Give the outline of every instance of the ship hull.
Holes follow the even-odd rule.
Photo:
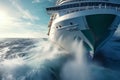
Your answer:
[[[71,48],[73,42],[76,41],[80,41],[82,40],[87,48],[88,49],[91,51],[95,52],[96,50],[102,46],[105,42],[106,41],[108,41],[114,33],[117,28],[118,27],[114,28],[113,27],[112,25],[116,25],[116,24],[118,25],[120,18],[118,18],[118,16],[111,14],[92,14],[94,15],[81,16],[74,18],[58,22],[54,24],[51,30],[49,37],[49,39],[58,44],[62,47],[66,49],[67,50],[71,50],[72,46]],[[54,27],[56,25],[60,25],[56,27]],[[118,21],[118,22],[117,24],[116,17]],[[68,23],[69,21],[69,25]]]
[[[67,1],[67,0],[63,0],[62,2],[61,0],[59,4],[54,7],[47,8],[48,13],[53,15],[50,21],[49,30],[48,34],[50,40],[56,43],[68,51],[73,49],[72,44],[76,41],[78,42],[83,41],[84,44],[86,48],[90,52],[97,54],[97,51],[111,38],[118,27],[119,27],[120,23],[120,6],[118,1],[118,3],[113,1],[104,1],[98,2],[94,1],[88,2],[90,1],[78,1],[78,2],[73,0],[73,2]],[[63,2],[65,1],[65,3]]]

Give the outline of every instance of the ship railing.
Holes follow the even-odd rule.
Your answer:
[[[120,11],[120,7],[107,6],[93,6],[88,9],[113,9],[119,11]]]
[[[69,2],[74,2],[78,1],[83,2],[95,1],[97,0],[58,0],[56,3],[56,5],[58,5],[62,3]],[[102,2],[109,2],[109,0],[98,0],[98,2],[104,1]]]
[[[70,1],[69,2],[74,1],[72,0],[58,0],[56,3],[56,5],[59,5],[61,3]]]
[[[80,8],[79,7],[80,11],[84,10],[97,9],[114,9],[118,11],[120,11],[120,7],[107,6],[87,6],[85,7],[81,7]]]
[[[56,17],[56,14],[55,14],[51,15],[51,16],[48,26],[49,30],[48,31],[48,35],[49,35],[51,28],[53,21]]]
[[[99,2],[97,2],[92,5],[91,4],[93,3],[79,3],[81,4],[78,3],[66,5],[58,6],[54,7],[50,7],[46,9],[48,12],[48,14],[55,13],[62,10],[66,10],[66,11],[70,9],[83,8],[90,7],[94,7],[92,9],[97,7],[98,8],[112,8],[110,9],[115,8],[119,11],[120,5],[120,4],[104,3],[99,4],[101,3]],[[96,4],[97,4],[97,5],[96,6]]]
[[[56,17],[56,14],[52,14],[54,15],[51,15],[50,22],[49,21],[49,26],[47,27],[50,27],[53,21]]]
[[[85,6],[87,7],[82,7],[74,9],[68,10],[66,10],[66,14],[67,14],[80,11],[87,10],[100,9],[113,9],[120,12],[120,7],[116,7],[108,6]]]

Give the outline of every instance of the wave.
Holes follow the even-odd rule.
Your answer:
[[[97,65],[91,61],[91,57],[87,56],[88,52],[87,51],[82,44],[82,40],[80,43],[74,42],[73,45],[73,50],[70,52],[64,50],[57,45],[56,45],[52,43],[46,39],[40,38],[42,39],[8,39],[0,40],[0,80],[109,80],[119,80],[120,76],[119,78],[120,74],[119,71],[116,71]],[[76,43],[78,45],[79,43],[79,46],[76,47]]]

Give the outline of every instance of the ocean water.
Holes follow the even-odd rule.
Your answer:
[[[62,48],[61,48],[57,45],[52,43],[46,39],[45,38],[35,39],[18,39],[12,38],[14,39],[0,39],[0,80],[120,80],[120,73],[118,70],[114,70],[109,68],[106,68],[96,63],[93,63],[91,59],[91,58],[86,57],[87,51],[83,46],[82,41],[80,43],[74,42],[73,45],[73,50],[70,52],[66,51]]]

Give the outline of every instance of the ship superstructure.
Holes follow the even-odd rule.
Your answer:
[[[75,40],[83,40],[83,41],[86,46],[87,47],[94,52],[95,51],[97,51],[105,42],[109,40],[114,33],[115,31],[118,27],[120,23],[120,0],[58,0],[56,3],[56,5],[52,7],[50,7],[46,9],[49,15],[51,15],[51,18],[49,24],[49,29],[48,33],[50,40],[51,40],[57,43],[63,47],[66,47],[67,44],[67,50],[70,46],[70,43]]]

